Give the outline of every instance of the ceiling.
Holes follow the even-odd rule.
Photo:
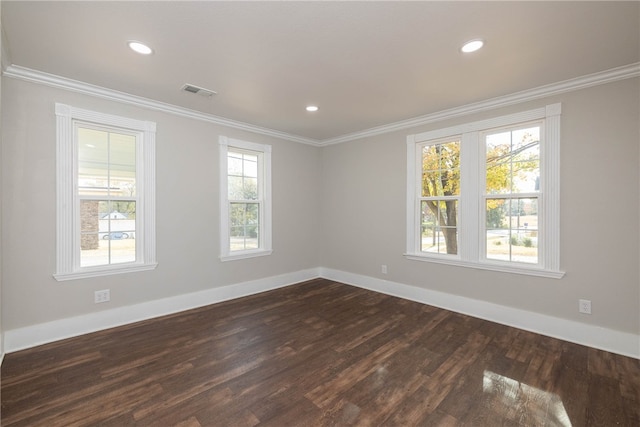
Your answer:
[[[76,80],[227,119],[279,131],[321,143],[345,135],[639,62],[640,58],[640,3],[636,2],[192,2],[182,1],[160,2],[39,2],[2,0],[2,26],[10,64]],[[148,57],[134,53],[126,47],[129,40],[143,41],[155,50]],[[460,53],[461,44],[476,37],[485,40],[485,48],[471,54]],[[218,92],[209,98],[181,91],[185,82]],[[320,110],[312,114],[304,110],[307,104],[319,105]]]

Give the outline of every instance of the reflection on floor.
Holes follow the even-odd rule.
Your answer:
[[[489,371],[484,371],[483,386],[485,407],[491,409],[496,415],[496,419],[508,420],[521,425],[549,425],[567,427],[572,426],[567,413],[560,397],[553,393],[541,390],[523,383]]]

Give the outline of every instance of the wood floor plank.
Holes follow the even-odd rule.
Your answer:
[[[323,279],[317,280],[42,346],[6,355],[1,369],[2,426],[167,426],[190,427],[221,426],[492,426],[640,426],[640,361],[459,314]]]

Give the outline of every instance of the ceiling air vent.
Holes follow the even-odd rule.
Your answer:
[[[217,94],[217,92],[190,84],[186,84],[180,89],[186,92],[197,94],[201,96],[207,97],[211,97],[212,95]]]

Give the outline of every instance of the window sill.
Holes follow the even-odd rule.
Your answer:
[[[238,260],[270,255],[274,250],[255,250],[253,251],[244,251],[230,254],[220,255],[220,259],[222,262]]]
[[[505,265],[501,264],[483,263],[464,261],[458,259],[444,258],[419,254],[408,253],[404,254],[405,258],[411,260],[436,263],[484,270],[501,272],[533,276],[560,279],[566,274],[562,271],[550,270],[534,267]]]
[[[148,264],[132,264],[114,267],[104,268],[100,268],[82,269],[84,270],[68,273],[57,273],[52,276],[58,281],[63,281],[88,278],[105,276],[119,274],[153,270],[157,267],[158,263],[152,263]]]

